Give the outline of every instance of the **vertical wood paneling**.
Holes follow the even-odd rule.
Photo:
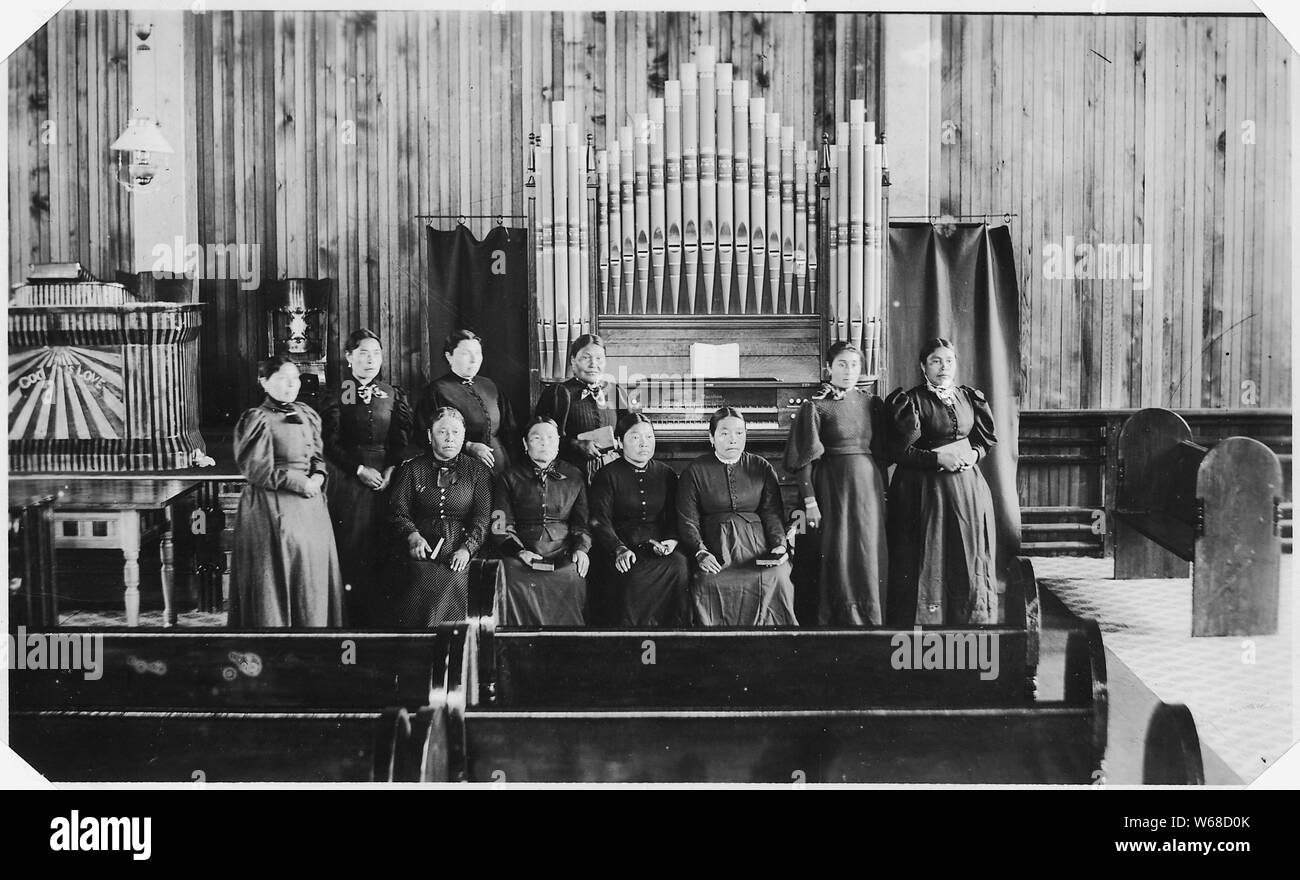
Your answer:
[[[1023,407],[1240,406],[1242,382],[1255,381],[1261,406],[1288,406],[1290,399],[1290,49],[1263,19],[1106,16],[944,16],[932,17],[939,50],[932,72],[931,212],[1012,212],[1020,280]],[[214,12],[189,24],[187,70],[193,82],[191,190],[200,243],[245,243],[261,247],[263,280],[300,275],[335,277],[339,292],[335,334],[368,325],[384,336],[393,379],[417,386],[442,364],[427,329],[425,229],[415,213],[515,214],[524,211],[527,135],[549,120],[549,100],[570,100],[570,119],[584,119],[598,146],[662,89],[663,77],[710,42],[775,110],[819,145],[822,132],[862,97],[876,119],[880,17],[867,14],[703,13]],[[62,12],[10,59],[10,271],[19,279],[27,262],[78,258],[102,278],[131,267],[130,200],[112,181],[108,143],[130,118],[130,32],[125,12]],[[252,363],[265,346],[264,304],[232,282],[203,281],[200,295],[211,303],[203,340],[204,370],[219,387],[205,398],[207,416],[236,412],[254,397]],[[1044,247],[1068,243],[1150,247],[1155,277],[1146,291],[1120,278],[1044,278]],[[1242,143],[1241,122],[1254,121],[1255,143]],[[54,143],[41,144],[42,122],[54,122]],[[494,221],[470,224],[482,236]]]

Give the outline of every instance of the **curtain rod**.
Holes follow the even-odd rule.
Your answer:
[[[914,222],[927,221],[936,225],[942,221],[953,221],[983,219],[987,223],[990,218],[1001,217],[1004,221],[1009,223],[1011,219],[1019,217],[1017,212],[984,212],[986,213],[963,214],[939,214],[904,216],[896,215],[888,216],[889,222],[902,221],[909,221]]]

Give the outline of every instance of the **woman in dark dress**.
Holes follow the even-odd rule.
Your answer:
[[[569,357],[573,376],[562,383],[552,384],[542,391],[535,409],[536,416],[551,418],[560,430],[560,459],[578,468],[587,483],[601,467],[617,458],[612,443],[605,445],[593,440],[579,438],[580,434],[602,428],[613,429],[624,415],[631,409],[625,389],[610,381],[605,372],[605,347],[602,338],[593,334],[583,334],[569,346]]]
[[[346,367],[340,387],[326,394],[320,406],[325,457],[331,466],[328,500],[344,583],[349,627],[370,625],[389,603],[391,598],[380,594],[386,580],[379,575],[390,561],[384,550],[386,495],[394,469],[407,456],[413,417],[404,389],[385,382],[380,375],[384,352],[378,336],[364,327],[350,334],[345,344]]]
[[[655,437],[651,420],[639,413],[630,413],[619,420],[616,434],[622,445],[622,457],[602,468],[593,479],[590,496],[591,528],[609,564],[605,578],[610,621],[617,626],[683,626],[689,624],[689,575],[686,557],[677,550],[676,509],[677,476],[670,467],[654,459]]]
[[[950,341],[936,337],[923,347],[920,360],[926,382],[909,390],[895,390],[886,401],[892,419],[891,436],[892,455],[897,464],[888,492],[888,528],[890,569],[886,618],[890,625],[910,627],[916,624],[977,624],[997,622],[996,582],[994,573],[995,529],[991,492],[977,465],[997,442],[992,414],[983,392],[955,384],[956,354]]]
[[[678,525],[683,551],[693,556],[699,567],[692,588],[695,622],[707,626],[799,625],[794,612],[793,593],[784,525],[784,509],[776,473],[767,459],[745,452],[745,420],[738,410],[724,406],[710,419],[710,438],[714,451],[691,462],[680,477],[677,497]],[[760,561],[775,563],[761,566]]]
[[[885,526],[885,494],[881,457],[883,435],[880,399],[856,385],[862,369],[861,350],[847,342],[836,342],[827,352],[828,381],[803,405],[792,425],[784,463],[787,470],[798,476],[808,527],[819,529],[821,553],[817,623],[824,625],[880,625],[888,571]]]
[[[511,458],[507,450],[515,447],[517,430],[509,402],[491,378],[479,375],[483,360],[481,338],[469,330],[458,330],[450,335],[444,343],[444,355],[450,370],[426,386],[416,407],[416,420],[420,443],[425,442],[434,414],[444,407],[451,407],[459,411],[465,419],[466,436],[465,451],[490,468],[494,476],[498,476],[509,466]]]
[[[505,582],[503,591],[502,624],[512,626],[585,625],[586,583],[591,543],[586,489],[579,470],[557,458],[560,442],[558,429],[553,421],[538,416],[528,425],[523,443],[526,456],[506,470],[496,482],[493,509],[493,533],[499,536]],[[553,570],[541,570],[537,565],[553,566]]]
[[[300,385],[298,367],[288,359],[279,355],[259,363],[259,381],[266,395],[261,404],[246,411],[235,428],[234,459],[247,481],[240,498],[235,529],[229,621],[231,627],[337,627],[343,625],[343,586],[331,524],[323,491],[326,478],[319,417],[313,409],[296,401]]]
[[[468,590],[469,562],[486,540],[491,512],[491,473],[485,464],[465,452],[465,421],[460,412],[448,406],[434,414],[429,434],[430,451],[405,462],[395,475],[389,504],[389,523],[395,538],[408,550],[405,584],[393,605],[392,616],[396,625],[403,628],[427,628],[446,621],[463,620],[468,614]]]

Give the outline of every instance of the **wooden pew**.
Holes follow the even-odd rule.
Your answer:
[[[451,761],[449,778],[489,782],[827,782],[1090,783],[1099,780],[1106,741],[1107,698],[1104,654],[1095,623],[1069,636],[1064,700],[991,706],[890,705],[849,708],[580,708],[514,709],[470,696],[463,710],[451,714],[450,750],[463,756],[463,765]],[[906,702],[890,696],[884,703]]]
[[[1149,720],[1144,744],[1143,785],[1205,785],[1204,769],[1198,732],[1191,712],[1185,705],[1160,702],[1153,711]]]
[[[53,636],[86,635],[102,638],[98,678],[87,679],[85,671],[16,669],[10,671],[11,746],[50,779],[86,781],[190,781],[199,772],[206,781],[419,781],[433,714],[445,712],[448,672],[463,665],[465,624],[448,624],[430,633],[291,631],[232,632],[227,630],[142,633],[138,630],[60,631]]]
[[[1281,543],[1277,533],[1283,476],[1276,455],[1259,441],[1242,437],[1225,438],[1211,450],[1192,442],[1189,426],[1178,414],[1156,408],[1139,411],[1124,424],[1119,439],[1118,485],[1112,519],[1115,523],[1115,578],[1187,577],[1187,562],[1193,562],[1193,635],[1252,635],[1276,633],[1277,623]]]
[[[1040,620],[1037,585],[1028,559],[1016,559],[1006,593],[1007,623],[998,626],[928,627],[922,631],[770,628],[673,630],[495,629],[486,618],[479,635],[478,668],[484,702],[499,708],[523,709],[806,708],[1013,706],[1032,700],[1038,663]],[[950,641],[964,653],[985,649],[986,670],[971,662],[966,669],[898,669],[899,664],[924,666],[910,650],[918,638]]]
[[[11,626],[42,627],[57,626],[58,617],[51,519],[52,496],[13,497],[9,498],[9,583],[8,598]]]

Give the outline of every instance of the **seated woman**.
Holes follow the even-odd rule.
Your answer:
[[[605,580],[609,622],[619,626],[686,626],[689,622],[687,558],[677,550],[676,509],[677,476],[670,467],[654,459],[655,437],[651,420],[639,413],[631,413],[620,419],[615,434],[622,444],[622,457],[601,469],[593,479],[590,497],[592,531],[609,562]]]
[[[387,580],[380,575],[392,557],[385,542],[386,496],[395,467],[406,458],[413,416],[403,389],[381,379],[383,351],[378,335],[365,328],[350,333],[345,344],[346,366],[340,386],[325,394],[321,407],[322,435],[325,456],[332,467],[327,495],[344,582],[348,626],[369,626],[391,602],[391,597],[380,595]]]
[[[463,620],[468,614],[468,577],[470,560],[486,540],[491,509],[491,474],[486,465],[464,452],[465,422],[459,411],[448,407],[435,412],[428,434],[431,450],[404,463],[395,476],[389,502],[389,523],[395,537],[406,546],[409,557],[404,588],[399,593],[390,614],[394,624],[403,628],[427,628],[446,621]]]
[[[247,481],[240,498],[235,529],[229,621],[231,627],[337,627],[343,625],[343,587],[333,531],[323,491],[326,477],[319,417],[311,407],[296,401],[300,385],[298,367],[287,358],[277,355],[259,363],[259,382],[266,396],[261,404],[246,411],[235,428],[234,457]]]
[[[502,624],[516,626],[583,625],[586,619],[586,586],[591,538],[589,533],[587,496],[581,473],[575,467],[557,459],[560,441],[558,428],[552,420],[538,417],[528,425],[523,444],[527,456],[507,469],[496,481],[493,509],[493,533],[499,537],[505,581],[503,593]]]
[[[580,438],[581,434],[606,427],[612,430],[621,418],[631,410],[626,391],[620,386],[610,381],[605,372],[605,346],[602,337],[592,334],[578,336],[569,347],[570,364],[573,376],[562,383],[553,384],[543,390],[536,405],[535,414],[540,417],[548,417],[556,423],[561,436],[559,458],[579,469],[586,484],[602,466],[617,457],[610,447],[605,449],[596,441]]]
[[[510,465],[509,448],[514,448],[516,427],[509,402],[492,379],[479,374],[483,360],[482,339],[470,330],[458,330],[446,338],[443,355],[451,369],[425,387],[416,408],[417,429],[420,442],[424,441],[435,414],[444,407],[451,407],[459,411],[465,419],[466,434],[465,451],[489,467],[495,477]]]
[[[802,406],[792,425],[784,461],[786,470],[797,475],[805,507],[807,524],[820,534],[820,560],[817,623],[823,625],[881,625],[885,582],[888,574],[885,529],[885,500],[882,451],[884,437],[879,398],[856,385],[862,369],[861,350],[847,342],[836,342],[827,351],[828,380]]]
[[[994,572],[995,532],[991,492],[977,465],[997,442],[991,410],[983,392],[955,384],[957,361],[952,342],[938,337],[925,344],[919,358],[925,382],[907,391],[897,390],[886,399],[892,418],[891,443],[896,467],[888,492],[887,524],[890,566],[886,619],[890,625],[908,627],[918,624],[968,624],[997,623],[996,581]]]
[[[678,526],[684,551],[694,557],[699,567],[692,586],[695,621],[703,626],[734,625],[746,626],[797,625],[784,527],[784,510],[776,473],[767,459],[745,452],[746,430],[743,414],[729,406],[715,411],[708,426],[714,451],[691,462],[681,476],[677,496]]]

